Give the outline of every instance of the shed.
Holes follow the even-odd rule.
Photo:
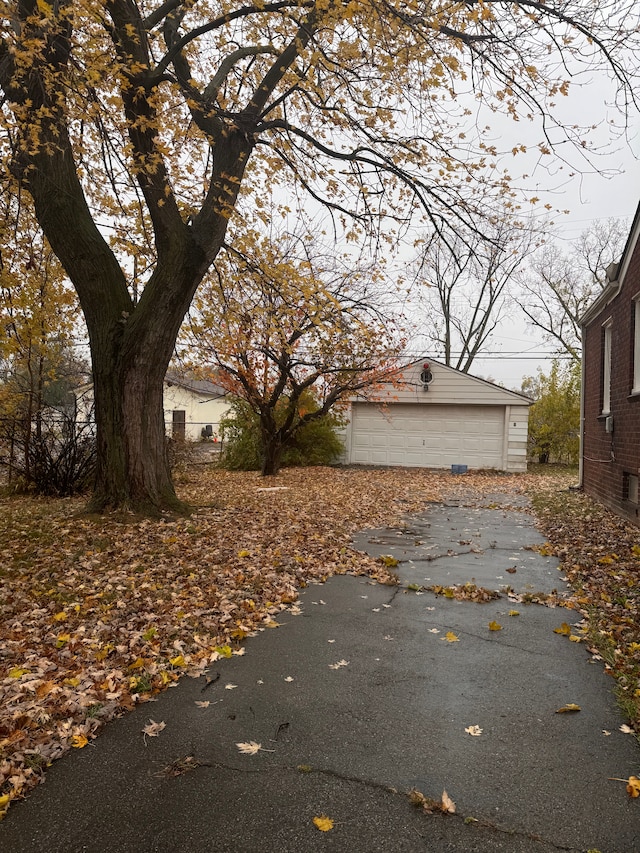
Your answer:
[[[397,382],[384,383],[364,398],[353,398],[349,405],[344,439],[345,447],[343,463],[350,464],[437,468],[448,468],[459,465],[477,469],[493,469],[512,472],[527,471],[528,412],[532,401],[523,395],[425,358],[398,371]]]

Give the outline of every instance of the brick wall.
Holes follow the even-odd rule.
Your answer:
[[[585,381],[583,453],[583,485],[585,491],[618,513],[640,525],[639,505],[628,500],[628,475],[638,476],[640,472],[640,394],[631,395],[633,380],[634,298],[640,290],[640,240],[635,245],[619,294],[588,324],[583,336]],[[603,386],[603,326],[610,318],[612,325],[610,410],[613,417],[613,433],[606,432],[606,421],[602,414]]]

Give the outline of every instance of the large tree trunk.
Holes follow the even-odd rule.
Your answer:
[[[164,359],[155,362],[139,358],[133,361],[94,355],[93,360],[95,410],[97,429],[97,459],[95,488],[89,507],[93,511],[121,508],[152,515],[165,510],[185,510],[186,506],[179,501],[174,491],[168,457],[163,408],[163,379],[166,365]]]
[[[262,476],[275,476],[279,471],[281,466],[283,446],[281,431],[277,426],[271,409],[261,412],[260,422],[260,426],[262,450],[262,465],[261,472]]]

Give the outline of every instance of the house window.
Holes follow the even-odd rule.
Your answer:
[[[602,359],[603,381],[602,414],[609,414],[611,410],[611,361],[612,339],[612,324],[610,319],[603,327],[603,340]]]
[[[638,494],[639,479],[637,475],[626,473],[624,476],[625,483],[624,484],[624,498],[632,504],[638,504],[639,492]]]
[[[632,393],[636,393],[640,394],[640,293],[634,298],[633,305],[634,306],[633,319],[634,324],[633,327],[633,380]]]

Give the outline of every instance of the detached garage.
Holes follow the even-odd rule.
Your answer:
[[[469,468],[486,468],[513,472],[526,470],[529,398],[432,361],[413,363],[398,374],[398,382],[385,385],[364,399],[352,399],[348,416],[349,422],[345,432],[345,464],[381,465],[410,467],[449,468],[453,465],[465,465]]]

